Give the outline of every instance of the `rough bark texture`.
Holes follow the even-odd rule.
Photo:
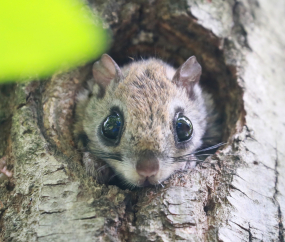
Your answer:
[[[194,169],[177,174],[164,183],[164,187],[139,189],[135,191],[122,190],[115,186],[100,185],[87,176],[81,163],[81,155],[73,144],[72,129],[75,93],[85,80],[91,76],[90,65],[65,73],[56,75],[50,80],[21,84],[6,85],[1,87],[0,118],[0,158],[6,155],[9,170],[13,170],[13,178],[0,181],[0,241],[280,241],[284,241],[285,185],[285,108],[285,83],[283,79],[285,75],[285,2],[261,0],[207,0],[155,1],[90,0],[89,5],[105,19],[105,26],[113,32],[114,40],[110,55],[120,64],[128,63],[128,57],[157,56],[177,66],[194,53],[203,67],[202,85],[213,93],[218,107],[223,116],[224,140],[228,142],[226,146]]]

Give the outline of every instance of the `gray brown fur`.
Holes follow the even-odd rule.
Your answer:
[[[203,137],[208,136],[212,138],[208,141],[212,144],[216,144],[220,138],[219,128],[216,124],[217,115],[214,111],[213,102],[210,95],[202,91],[198,83],[191,83],[191,97],[185,86],[177,84],[174,80],[175,69],[158,59],[148,59],[134,62],[123,67],[120,74],[116,74],[103,89],[96,77],[88,82],[88,87],[84,89],[78,94],[76,112],[75,135],[79,148],[86,152],[84,160],[87,171],[97,179],[98,175],[96,169],[106,162],[116,173],[131,186],[139,186],[143,183],[143,179],[136,171],[136,163],[145,152],[152,151],[159,163],[159,169],[156,175],[148,179],[151,184],[159,184],[176,171],[185,169],[187,162],[176,162],[172,158],[192,153],[203,145]],[[118,107],[123,112],[124,120],[123,132],[118,146],[112,147],[104,145],[98,137],[98,131],[103,120],[107,117],[114,106]],[[187,149],[178,149],[175,144],[173,119],[178,108],[191,120],[194,128],[194,134]],[[122,161],[106,158],[98,159],[97,153],[121,154]],[[88,144],[85,148],[81,139],[82,133],[88,137]]]

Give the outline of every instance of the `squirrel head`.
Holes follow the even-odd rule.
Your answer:
[[[110,56],[105,54],[93,65],[93,72],[94,84],[92,88],[92,94],[86,106],[83,123],[83,129],[88,137],[88,150],[97,157],[103,160],[128,184],[135,186],[143,186],[149,184],[158,184],[166,179],[173,173],[184,168],[189,158],[177,158],[192,153],[201,146],[206,127],[206,110],[202,93],[199,83],[201,72],[201,67],[194,56],[190,58],[176,70],[159,59],[152,59],[137,61],[120,68]]]

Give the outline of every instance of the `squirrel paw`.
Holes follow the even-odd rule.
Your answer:
[[[2,157],[0,160],[0,180],[4,180],[10,177],[12,177],[12,172],[7,170],[6,163],[6,157]]]

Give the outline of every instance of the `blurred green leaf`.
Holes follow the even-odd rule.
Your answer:
[[[88,7],[79,1],[73,0],[29,0],[7,1],[0,1],[0,82],[6,82],[10,80],[15,80],[27,78],[39,78],[47,76],[58,70],[70,68],[96,58],[107,48],[108,38],[107,34],[100,26],[100,20],[94,17]]]

